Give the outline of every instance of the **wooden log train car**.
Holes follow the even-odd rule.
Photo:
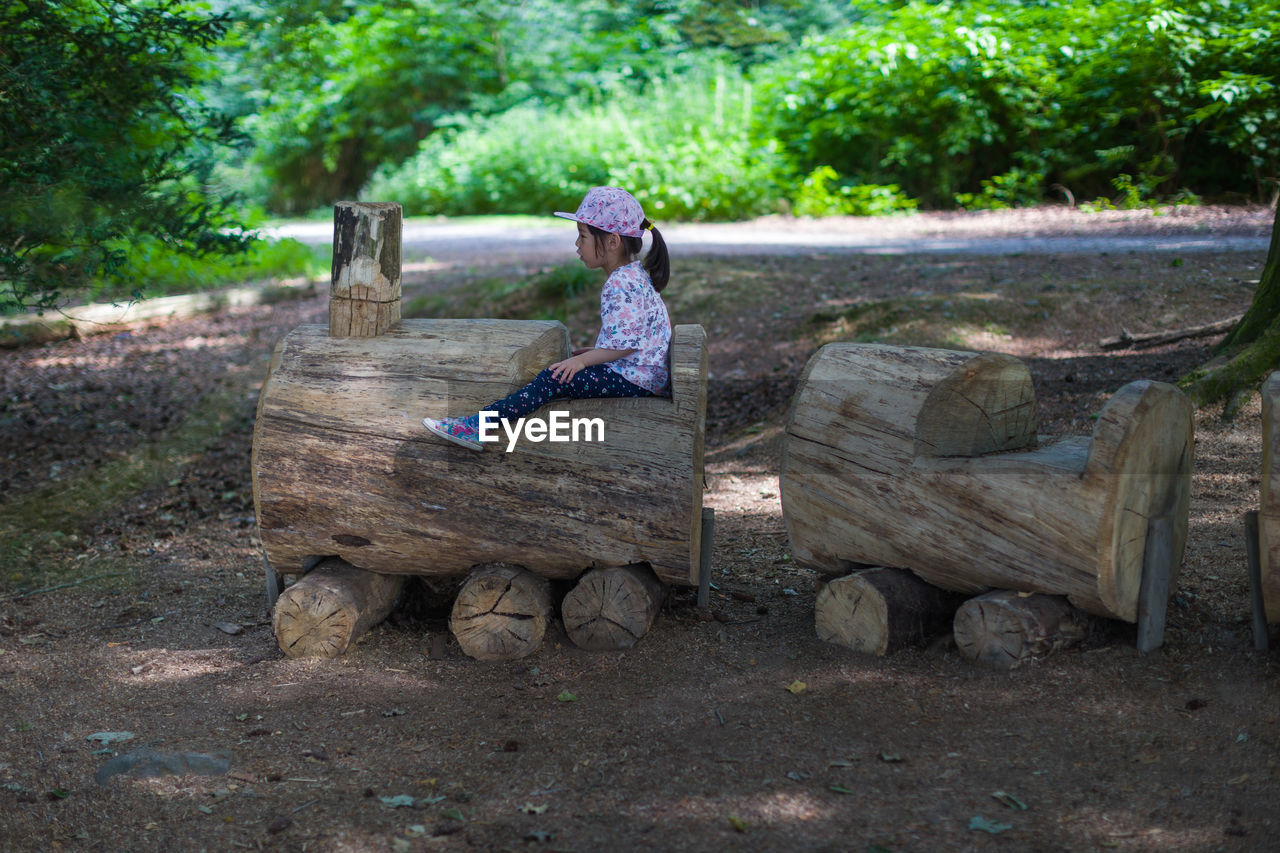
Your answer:
[[[1088,614],[1139,624],[1139,648],[1160,643],[1166,600],[1174,585],[1186,536],[1193,448],[1192,406],[1183,393],[1164,383],[1140,381],[1121,387],[1099,415],[1093,435],[1045,443],[1038,439],[1034,393],[1027,366],[1011,356],[865,344],[830,344],[813,356],[800,379],[785,436],[780,484],[784,517],[796,561],[831,576],[870,566],[905,570],[941,589],[972,595],[995,589],[1060,596]],[[882,653],[892,644],[893,622],[915,631],[947,598],[922,595],[915,584],[893,574],[839,579],[819,596],[819,631],[848,645]],[[1006,618],[1017,600],[975,605],[1001,626],[972,644],[976,658],[1017,620]],[[875,620],[870,615],[896,606],[909,612]],[[1041,606],[1035,614],[1058,612]]]

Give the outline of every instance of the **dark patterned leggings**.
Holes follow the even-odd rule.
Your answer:
[[[552,400],[618,397],[644,397],[653,396],[652,392],[630,382],[602,364],[587,366],[574,376],[570,382],[562,384],[552,376],[549,369],[544,369],[531,382],[504,398],[486,407],[484,411],[496,411],[499,417],[513,421],[529,414]]]

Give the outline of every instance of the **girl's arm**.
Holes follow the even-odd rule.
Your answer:
[[[614,361],[636,352],[635,348],[622,350],[598,348],[593,348],[578,353],[569,358],[553,364],[548,368],[554,377],[562,384],[569,382],[585,367]]]

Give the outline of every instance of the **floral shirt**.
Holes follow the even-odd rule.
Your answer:
[[[651,281],[641,262],[637,261],[619,267],[607,279],[601,292],[601,329],[594,347],[617,350],[632,349],[637,351],[604,365],[630,382],[658,395],[668,394],[669,377],[667,364],[671,333],[669,314],[661,297],[653,288]]]

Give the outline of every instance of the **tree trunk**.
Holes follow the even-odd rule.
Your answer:
[[[450,628],[462,649],[468,656],[481,660],[511,660],[527,656],[539,648],[553,613],[549,581],[519,566],[496,563],[477,567],[465,581],[454,604],[450,619]]]
[[[1280,206],[1278,206],[1267,258],[1250,307],[1237,325],[1215,349],[1216,358],[1184,377],[1179,384],[1197,406],[1231,398],[1242,391],[1252,391],[1280,362]]]
[[[956,611],[953,628],[955,642],[961,654],[972,662],[1000,669],[1011,669],[1031,660],[1080,642],[1086,637],[1090,623],[1089,616],[1074,608],[1064,597],[1006,591],[994,591],[969,600]]]
[[[273,614],[273,626],[280,648],[289,657],[334,657],[344,654],[359,637],[388,616],[403,586],[403,578],[361,570],[338,558],[328,558],[279,595]]]
[[[339,202],[334,208],[335,229],[333,245],[329,322],[329,334],[335,337],[370,338],[381,334],[401,319],[401,245],[402,217],[400,205],[396,203]]]
[[[561,614],[568,637],[579,647],[590,650],[614,650],[630,648],[648,632],[654,621],[662,601],[663,585],[647,565],[630,565],[621,567],[596,568],[588,571],[566,597],[561,607]]]
[[[823,641],[838,644],[857,651],[883,656],[909,645],[919,644],[947,631],[957,604],[956,596],[925,582],[910,571],[890,568],[871,568],[829,581],[817,595],[815,623],[818,637]]]
[[[849,563],[907,568],[936,586],[973,595],[991,588],[1067,595],[1075,605],[1094,614],[1136,622],[1148,519],[1167,515],[1173,522],[1172,566],[1179,566],[1189,511],[1193,426],[1189,400],[1169,384],[1142,381],[1128,384],[1115,394],[1099,416],[1092,439],[1074,438],[1034,448],[1034,404],[1028,372],[1013,359],[916,348],[834,344],[822,348],[809,362],[797,388],[784,442],[781,479],[783,513],[797,563],[833,575]]]

